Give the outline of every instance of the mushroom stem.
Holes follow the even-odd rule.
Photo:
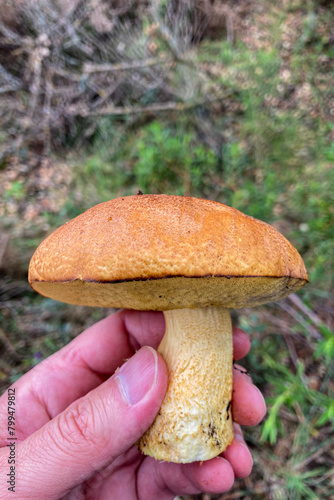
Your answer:
[[[140,440],[139,447],[143,453],[158,459],[178,463],[185,463],[208,460],[218,455],[230,444],[233,438],[233,429],[231,411],[232,381],[232,360],[233,354],[231,321],[228,309],[221,307],[206,307],[208,308],[170,310],[164,312],[166,323],[166,332],[158,350],[167,364],[169,379],[166,395],[156,419]]]

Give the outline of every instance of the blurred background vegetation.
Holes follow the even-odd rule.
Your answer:
[[[1,0],[0,29],[0,348],[0,381],[2,390],[37,363],[66,344],[83,329],[112,311],[70,306],[37,296],[27,285],[27,268],[34,249],[52,230],[98,202],[139,191],[198,196],[222,202],[274,225],[299,249],[309,270],[310,285],[281,302],[249,310],[234,311],[234,322],[251,334],[252,348],[245,365],[265,395],[268,406],[268,418],[255,429],[245,429],[246,438],[254,457],[254,471],[248,479],[236,481],[235,488],[220,499],[315,499],[334,498],[333,420],[334,286],[334,6],[330,0],[259,0],[136,0]],[[206,500],[214,497],[204,494],[197,497]]]

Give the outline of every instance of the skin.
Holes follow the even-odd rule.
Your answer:
[[[178,464],[157,461],[140,453],[134,444],[154,420],[166,392],[167,376],[165,363],[156,351],[164,332],[164,319],[162,313],[130,311],[123,310],[95,324],[58,352],[51,356],[15,382],[16,396],[15,430],[16,436],[16,496],[22,500],[34,499],[47,500],[62,498],[69,500],[111,500],[121,498],[125,500],[172,500],[176,495],[226,492],[233,486],[234,478],[246,477],[252,470],[252,458],[243,438],[240,425],[257,425],[264,417],[266,409],[263,397],[239,365],[235,365],[232,410],[236,434],[232,443],[222,455],[204,463]],[[8,471],[7,391],[0,399],[0,470]],[[246,355],[250,347],[249,337],[239,329],[233,329],[234,360],[238,360]],[[0,485],[0,498],[6,500],[13,497],[13,493],[7,490],[8,485],[3,480]]]

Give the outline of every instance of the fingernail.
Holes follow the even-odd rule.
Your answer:
[[[251,375],[249,373],[245,368],[238,364],[234,363],[233,364],[233,369],[238,373],[242,373],[240,374],[244,375],[250,379],[248,380],[247,378],[246,380],[251,383],[252,383]]]
[[[143,347],[129,360],[121,367],[117,373],[116,379],[118,379],[123,399],[131,406],[136,404],[143,399],[156,383],[157,371],[157,364],[158,360],[156,351],[150,347]]]
[[[234,434],[235,438],[239,441],[244,441],[243,434],[240,425],[236,423],[233,424],[234,430]]]
[[[245,441],[242,435],[240,434],[235,433],[235,437],[234,435],[236,441],[241,444],[245,444],[246,445]]]

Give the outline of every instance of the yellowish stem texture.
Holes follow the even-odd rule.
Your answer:
[[[233,440],[233,431],[231,407],[232,389],[232,362],[233,354],[231,321],[228,309],[220,307],[209,307],[197,309],[179,309],[164,312],[166,323],[166,332],[158,350],[167,364],[169,380],[166,396],[154,423],[142,437],[138,445],[142,452],[157,459],[179,463],[187,463],[207,460],[220,454]]]

